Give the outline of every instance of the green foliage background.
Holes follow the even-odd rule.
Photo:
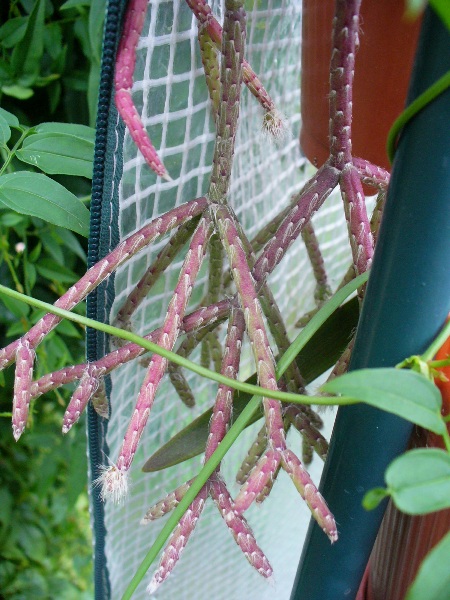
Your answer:
[[[18,443],[14,443],[10,420],[13,378],[13,367],[0,376],[0,600],[92,598],[92,544],[88,509],[87,484],[86,437],[83,421],[63,438],[61,431],[62,417],[70,390],[47,394],[33,403],[27,429]],[[51,172],[43,166],[33,166],[33,158],[29,159],[31,143],[40,143],[48,132],[34,129],[41,123],[56,122],[56,135],[63,136],[68,132],[63,123],[94,125],[101,54],[101,37],[106,0],[12,0],[0,3],[0,104],[7,121],[9,112],[18,119],[20,126],[11,128],[11,139],[4,139],[0,152],[1,180],[6,183],[20,171],[21,177],[44,178],[50,188],[61,185],[88,207],[90,191],[90,171],[75,162],[76,140],[67,138],[69,146],[69,167]],[[0,280],[7,286],[52,303],[85,272],[87,239],[76,233],[28,214],[19,214],[6,203],[6,194],[0,195]],[[35,378],[68,364],[84,361],[84,330],[66,321],[38,348]],[[25,332],[43,313],[7,299],[0,303],[0,346],[4,346]],[[93,131],[85,129],[87,137],[93,139]],[[83,305],[78,310],[84,314]]]

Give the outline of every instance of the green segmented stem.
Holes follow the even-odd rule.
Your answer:
[[[216,125],[216,138],[208,197],[212,203],[225,203],[229,187],[237,126],[239,115],[240,97],[242,77],[242,63],[245,46],[245,12],[242,6],[244,2],[233,2],[231,0],[226,2],[222,43],[221,86],[221,95]]]
[[[314,293],[314,297],[317,305],[320,306],[332,295],[331,289],[328,283],[328,279],[322,254],[320,250],[319,242],[315,233],[313,225],[311,221],[309,221],[302,230],[301,235],[305,245],[310,263],[312,267],[315,280],[316,280],[316,288]]]
[[[198,33],[198,37],[201,57],[205,75],[206,83],[211,101],[214,118],[216,119],[218,113],[220,100],[220,68],[218,52],[216,44],[213,42],[209,33],[207,24],[199,24]]]

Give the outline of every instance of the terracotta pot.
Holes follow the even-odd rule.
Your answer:
[[[420,25],[418,21],[411,23],[404,20],[404,2],[399,0],[362,1],[361,18],[360,47],[356,59],[353,104],[353,155],[366,159],[385,168],[391,168],[385,150],[387,134],[394,120],[403,111]],[[301,147],[310,161],[318,167],[329,157],[328,134],[329,115],[328,108],[329,78],[329,67],[331,52],[331,28],[334,10],[334,0],[303,0],[301,105],[302,127],[300,138]]]

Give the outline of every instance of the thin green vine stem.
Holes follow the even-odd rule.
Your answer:
[[[441,347],[445,342],[450,335],[450,319],[444,326],[440,332],[430,345],[421,356],[421,359],[426,362],[431,361]]]
[[[440,368],[448,366],[450,366],[450,358],[447,358],[447,359],[432,361],[428,361],[428,366],[432,368]]]
[[[16,143],[11,150],[8,151],[8,155],[4,163],[0,169],[0,177],[4,172],[8,167],[12,159],[14,158],[16,151],[20,146],[25,138],[30,134],[31,130],[31,129],[27,128],[25,131],[24,130]]]
[[[281,401],[308,404],[324,405],[335,404],[348,404],[350,399],[342,397],[334,398],[331,403],[329,397],[314,397],[266,389],[261,387],[232,379],[210,370],[159,346],[140,336],[71,312],[39,300],[27,296],[0,284],[0,293],[79,324],[95,329],[116,337],[136,344],[151,352],[158,354],[170,361],[199,375],[248,394],[273,398]],[[314,324],[315,330],[305,328],[282,358],[279,365],[280,375],[284,373],[286,369],[298,353],[298,348],[309,340],[312,335],[336,308],[356,289],[366,281],[368,274],[363,274],[349,283],[330,299],[315,316]],[[291,347],[295,346],[294,352]]]
[[[395,155],[397,139],[405,125],[419,112],[429,104],[443,92],[450,87],[450,71],[448,71],[414,100],[400,115],[394,122],[388,134],[386,148],[389,160],[392,164]]]

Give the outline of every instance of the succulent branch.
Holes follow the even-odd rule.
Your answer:
[[[126,478],[137,448],[138,443],[148,419],[158,386],[165,372],[167,365],[167,360],[158,355],[153,355],[138,396],[135,408],[122,445],[117,462],[102,473],[99,479],[102,486],[101,497],[121,501],[119,493],[127,489]],[[204,257],[209,239],[212,233],[212,221],[205,215],[200,221],[193,236],[171,301],[157,342],[159,346],[171,350],[178,336],[186,307],[196,278]]]
[[[159,158],[132,100],[131,91],[136,60],[136,49],[144,24],[148,0],[130,0],[127,7],[121,40],[119,46],[116,59],[115,84],[115,104],[136,145],[143,155],[147,163],[154,172],[166,180],[170,180],[167,170]]]

